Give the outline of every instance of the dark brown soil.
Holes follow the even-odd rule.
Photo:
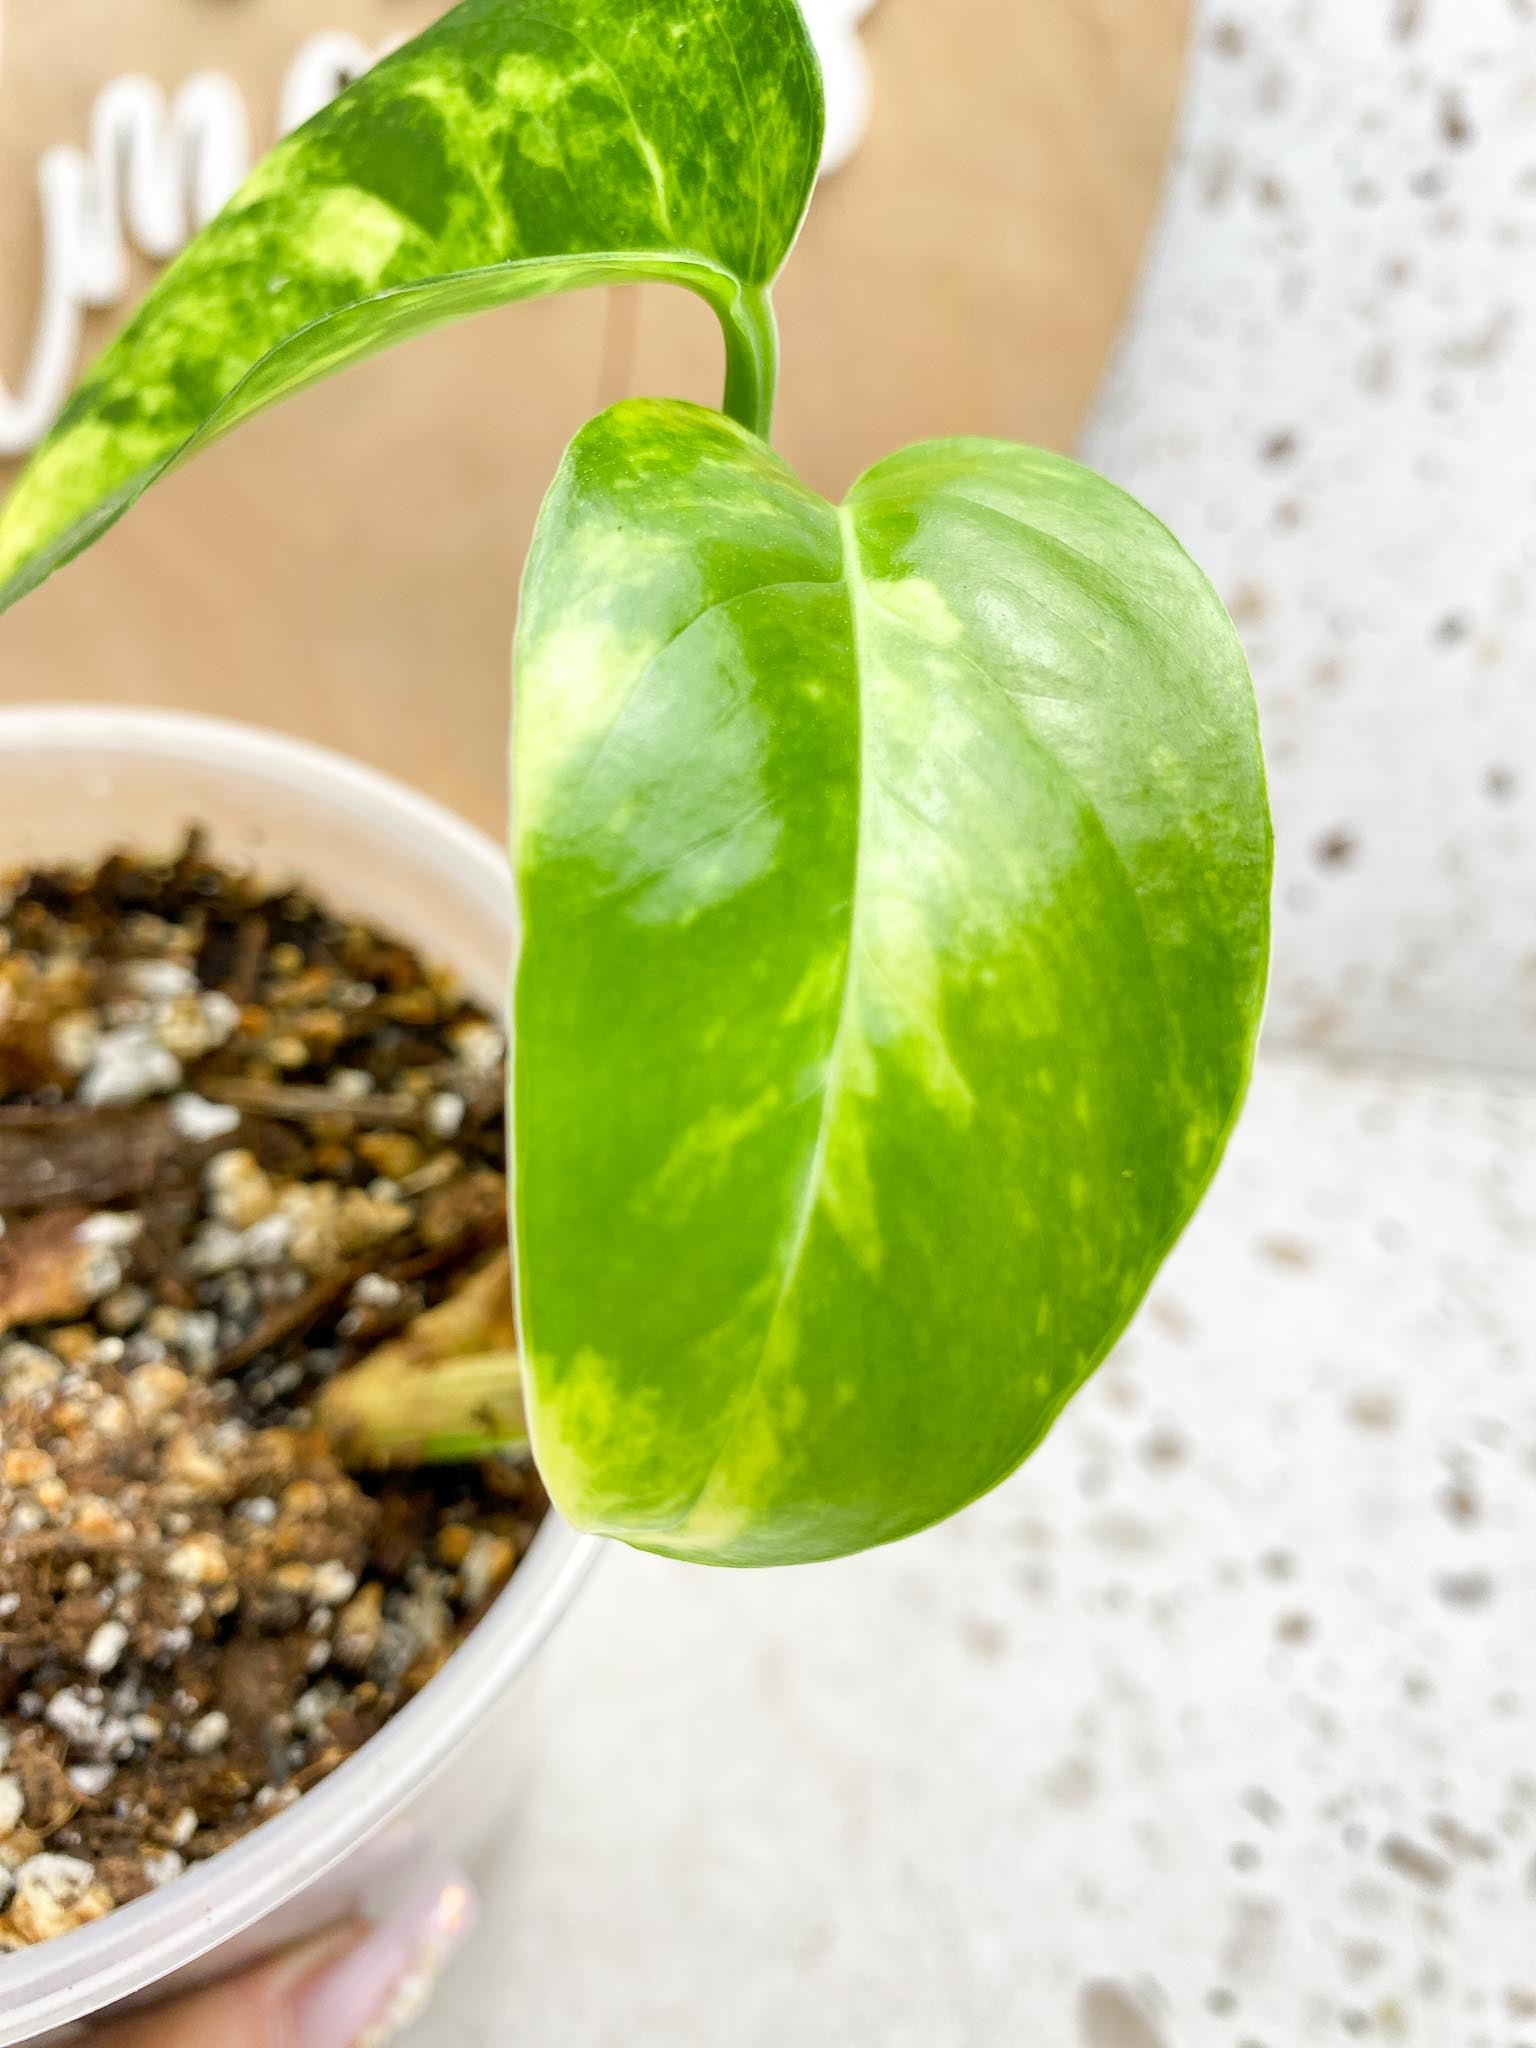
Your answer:
[[[356,1479],[339,1469],[312,1421],[316,1390],[463,1284],[505,1241],[504,1041],[486,1017],[408,949],[289,890],[275,893],[209,863],[194,837],[171,863],[113,857],[95,871],[24,875],[0,894],[0,1838],[0,1951],[45,1940],[167,1881],[286,1806],[350,1755],[437,1671],[525,1555],[546,1503],[531,1466],[501,1464],[416,1478]]]

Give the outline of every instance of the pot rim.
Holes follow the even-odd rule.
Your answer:
[[[386,812],[405,828],[413,826],[435,842],[440,865],[455,867],[475,897],[513,919],[514,912],[507,857],[492,839],[436,800],[381,771],[324,746],[244,721],[181,711],[78,702],[0,706],[0,767],[9,765],[11,748],[100,754],[114,751],[200,762],[322,797],[331,805],[376,821]]]
[[[282,1813],[164,1888],[54,1941],[0,1957],[0,2048],[33,2040],[144,1993],[245,1932],[326,1876],[382,1828],[449,1760],[544,1641],[594,1564],[600,1544],[575,1532],[552,1509],[521,1565],[486,1617],[418,1696],[327,1779]],[[236,721],[151,709],[75,704],[0,708],[0,763],[19,771],[26,752],[129,753],[218,768],[313,795],[328,805],[420,837],[446,876],[513,925],[515,909],[505,856],[491,839],[430,798],[382,773],[322,747]]]

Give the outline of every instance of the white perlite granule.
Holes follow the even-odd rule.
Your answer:
[[[103,1716],[102,1706],[89,1704],[76,1687],[66,1687],[57,1692],[48,1703],[45,1714],[46,1721],[61,1733],[75,1746],[87,1750],[94,1748],[99,1740]]]
[[[447,1141],[457,1135],[465,1120],[466,1104],[461,1097],[446,1091],[433,1096],[428,1104],[427,1121],[432,1134]]]
[[[103,1622],[94,1632],[84,1654],[84,1667],[98,1676],[107,1674],[115,1668],[128,1644],[130,1632],[123,1623],[115,1619]]]
[[[116,1766],[108,1761],[90,1764],[72,1766],[67,1773],[70,1784],[84,1798],[93,1799],[102,1795],[112,1783],[116,1775]]]
[[[315,1568],[310,1590],[311,1599],[323,1605],[333,1607],[341,1605],[350,1599],[357,1588],[357,1577],[338,1560],[321,1563]]]
[[[146,1853],[142,1860],[142,1867],[146,1877],[152,1885],[158,1888],[182,1873],[186,1867],[184,1858],[174,1850]]]
[[[196,978],[186,966],[178,962],[161,959],[147,959],[130,963],[125,970],[125,978],[136,994],[149,999],[171,1000],[179,996],[194,993],[197,988]]]
[[[389,1310],[399,1305],[404,1291],[399,1283],[383,1275],[369,1274],[359,1279],[353,1288],[351,1299],[355,1305]]]
[[[0,1775],[0,1841],[12,1835],[21,1823],[25,1809],[25,1797],[20,1780],[12,1774]]]
[[[170,1111],[172,1121],[178,1133],[192,1144],[202,1145],[232,1134],[240,1125],[240,1113],[232,1107],[210,1102],[195,1093],[184,1093],[173,1098]]]
[[[201,1717],[187,1732],[184,1739],[185,1749],[194,1756],[207,1756],[222,1747],[230,1734],[230,1719],[221,1711],[215,1710]]]
[[[87,1218],[79,1224],[75,1234],[79,1242],[93,1248],[112,1250],[121,1249],[136,1241],[142,1231],[142,1219],[137,1216],[104,1211]]]
[[[98,1916],[111,1904],[105,1894],[96,1894],[94,1865],[80,1859],[45,1852],[29,1859],[15,1874],[15,1890],[10,1909],[12,1923],[28,1942],[53,1939]]]
[[[91,1107],[126,1106],[178,1088],[184,1075],[180,1062],[160,1041],[149,1024],[135,1021],[105,1033],[99,1041],[92,1061],[78,1088],[79,1101]]]

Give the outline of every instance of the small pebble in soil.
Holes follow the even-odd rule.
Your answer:
[[[452,982],[398,942],[307,897],[216,865],[195,834],[168,860],[116,854],[94,868],[15,875],[0,896],[0,1956],[69,1931],[175,1878],[287,1806],[345,1761],[438,1671],[525,1555],[546,1505],[532,1468],[510,1464],[362,1481],[339,1469],[313,1421],[321,1387],[462,1286],[505,1241],[504,1035]]]

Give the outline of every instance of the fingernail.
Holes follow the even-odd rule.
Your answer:
[[[478,1912],[470,1883],[455,1867],[442,1866],[416,1887],[403,1905],[332,1963],[320,1965],[293,1994],[290,2009],[293,2048],[382,2048],[424,2012],[447,1962],[473,1931]]]

